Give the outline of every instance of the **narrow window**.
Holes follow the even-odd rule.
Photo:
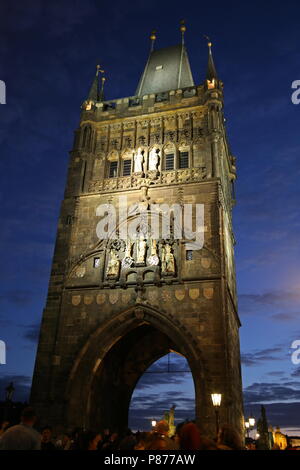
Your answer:
[[[110,162],[109,167],[109,178],[112,178],[117,177],[118,163],[119,162],[114,161],[112,162]]]
[[[179,152],[179,168],[181,169],[190,167],[189,166],[188,152]]]
[[[100,265],[100,259],[101,258],[95,257],[93,261],[93,266],[94,268],[98,268]]]
[[[174,154],[167,154],[165,157],[165,170],[170,170],[174,169]]]
[[[186,259],[187,261],[191,261],[193,258],[193,250],[186,250]]]
[[[129,176],[131,173],[131,160],[124,160],[123,163],[123,176]]]

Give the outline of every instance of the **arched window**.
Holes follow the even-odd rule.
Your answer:
[[[92,135],[92,131],[91,126],[85,126],[83,131],[82,140],[82,148],[85,149],[90,149],[91,145]]]

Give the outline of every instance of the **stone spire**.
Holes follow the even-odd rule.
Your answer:
[[[102,76],[101,81],[101,87],[100,84],[99,77],[99,73],[104,74],[104,70],[102,69],[100,65],[97,65],[96,70],[96,74],[92,83],[88,96],[87,100],[96,102],[99,101],[103,101],[104,99],[104,86],[105,78],[106,77]]]
[[[218,79],[216,70],[212,54],[212,44],[207,36],[205,36],[208,40],[208,51],[209,49],[208,58],[208,64],[206,78],[207,80],[211,81],[214,79]]]

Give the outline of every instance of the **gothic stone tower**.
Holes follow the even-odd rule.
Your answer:
[[[233,184],[236,175],[235,158],[230,154],[223,118],[223,86],[217,75],[209,43],[207,78],[199,86],[194,83],[184,43],[159,50],[152,48],[135,96],[109,101],[104,100],[99,66],[87,100],[83,103],[80,123],[71,153],[65,196],[62,204],[47,300],[43,315],[32,388],[31,399],[42,421],[54,426],[120,429],[127,425],[129,403],[137,381],[152,363],[172,350],[182,355],[188,360],[194,380],[196,419],[205,432],[213,436],[215,429],[215,418],[210,393],[222,393],[220,420],[242,430],[242,396],[237,305],[232,228]],[[95,230],[100,219],[97,209],[101,204],[112,204],[118,212],[121,196],[127,196],[128,206],[135,204],[147,212],[150,204],[204,204],[204,247],[193,251],[185,238],[151,239],[145,237],[142,226],[138,227],[140,238],[130,244],[117,238],[118,230],[108,239],[99,239]],[[134,221],[134,214],[127,217]]]

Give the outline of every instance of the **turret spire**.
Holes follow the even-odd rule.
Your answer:
[[[182,37],[182,46],[184,43],[184,36],[186,29],[185,21],[183,18],[180,22],[180,29]]]
[[[151,53],[154,49],[154,45],[156,38],[156,30],[153,30],[151,33],[150,37],[151,43],[150,51]]]
[[[205,36],[205,37],[208,41],[208,64],[206,78],[207,80],[212,81],[214,78],[216,81],[217,77],[218,79],[216,69],[214,63],[212,53],[212,44],[209,38],[210,37]]]
[[[88,101],[95,101],[93,102],[99,101],[103,101],[104,97],[103,90],[105,78],[103,75],[102,79],[101,88],[100,86],[99,77],[99,73],[104,74],[105,71],[102,69],[100,65],[96,65],[96,73],[88,95]]]

